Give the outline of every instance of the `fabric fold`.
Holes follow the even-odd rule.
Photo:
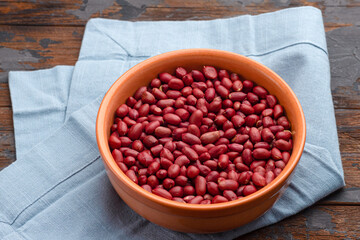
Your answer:
[[[21,157],[26,152],[42,140],[49,136],[64,123],[65,119],[72,75],[73,71],[73,66],[58,66],[51,69],[34,71],[18,71],[9,73],[9,87],[11,92],[12,100],[13,121],[15,134],[16,151],[17,157]]]

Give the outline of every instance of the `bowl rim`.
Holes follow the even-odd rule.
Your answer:
[[[199,212],[212,210],[217,211],[245,205],[260,199],[266,196],[273,195],[272,190],[281,188],[283,182],[290,177],[298,163],[302,154],[305,145],[306,135],[306,125],[304,113],[299,101],[295,94],[290,87],[282,78],[269,68],[258,62],[245,56],[235,53],[227,51],[214,49],[200,48],[184,49],[167,52],[149,58],[139,63],[131,68],[122,75],[114,82],[105,95],[100,105],[96,121],[96,137],[99,150],[103,161],[112,173],[126,185],[135,191],[143,197],[151,201],[166,207],[175,208],[182,210],[190,210]],[[290,156],[295,160],[287,162],[286,171],[282,171],[272,182],[256,192],[243,198],[223,203],[201,205],[197,204],[181,203],[161,197],[147,191],[137,184],[131,181],[120,169],[115,162],[111,154],[107,141],[106,133],[109,129],[104,129],[104,119],[101,118],[105,116],[107,107],[111,101],[112,97],[118,88],[122,86],[126,80],[130,78],[142,68],[168,57],[174,58],[188,55],[208,55],[234,57],[248,64],[254,64],[266,75],[276,80],[284,87],[288,90],[299,112],[301,125],[297,132],[302,137],[299,142],[299,151]]]

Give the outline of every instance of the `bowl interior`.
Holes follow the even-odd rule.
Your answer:
[[[259,191],[253,194],[255,198],[267,189],[274,187],[279,187],[290,175],[299,160],[304,147],[305,139],[305,120],[301,106],[295,95],[288,85],[275,73],[263,65],[246,57],[236,54],[219,50],[199,49],[188,49],[186,50],[180,50],[159,55],[151,58],[135,66],[119,78],[108,91],[104,98],[99,110],[96,129],[99,148],[104,161],[112,170],[123,176],[112,158],[108,143],[108,139],[110,135],[110,128],[114,120],[114,113],[119,106],[141,86],[148,85],[152,79],[157,77],[159,73],[164,72],[174,73],[176,67],[181,66],[186,68],[187,70],[196,69],[200,70],[204,65],[211,65],[219,69],[225,69],[239,74],[246,79],[254,81],[255,83],[264,87],[272,94],[276,96],[279,102],[284,108],[287,116],[291,123],[291,129],[293,132],[293,152],[289,161],[282,173],[270,184]],[[129,181],[127,182],[135,186]]]

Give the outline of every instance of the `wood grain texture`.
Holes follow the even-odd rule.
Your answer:
[[[1,107],[0,110],[0,132],[13,132],[13,126],[12,115],[12,111],[10,107]]]
[[[0,140],[1,144],[0,157],[0,170],[5,167],[9,165],[14,161],[15,161],[15,144],[13,132],[8,132],[0,131]]]
[[[280,222],[253,232],[237,239],[238,240],[246,239],[247,240],[256,240],[260,239],[262,240],[305,239],[318,239],[322,240],[335,239],[360,239],[360,206],[313,206],[299,213]]]
[[[84,1],[76,0],[50,0],[46,1],[36,0],[29,0],[21,1],[7,0],[0,3],[0,24],[31,25],[84,25],[89,18],[98,17],[127,20],[184,20],[188,19],[201,20],[235,16],[246,14],[257,14],[274,11],[290,7],[303,6],[313,6],[322,10],[324,15],[325,25],[328,30],[340,27],[359,24],[360,16],[358,13],[360,10],[360,2],[349,0],[344,0],[340,2],[335,0],[316,0],[312,1],[300,0],[289,1],[277,0],[247,0],[243,1],[231,0],[210,0],[194,1],[188,0],[182,1],[160,0],[150,0],[146,1],[134,0],[88,0]]]
[[[55,27],[43,26],[16,26],[0,25],[0,107],[9,103],[8,87],[7,84],[9,71],[42,69],[49,68],[59,65],[74,65],[76,62],[81,44],[84,28],[84,26],[76,27],[65,27],[59,26]]]
[[[52,67],[60,64],[63,65],[74,65],[77,59],[80,47],[84,29],[84,27],[65,27],[59,26],[55,27],[43,26],[0,26],[0,71],[5,72],[12,70],[29,70]],[[8,80],[4,78],[1,82],[5,82]]]
[[[360,109],[360,42],[359,38],[360,34],[360,27],[352,26],[353,27],[348,27],[336,29],[327,33],[327,42],[329,55],[330,59],[331,73],[332,78],[331,85],[335,107],[338,108],[343,108]]]
[[[3,107],[11,107],[11,102],[9,88],[8,83],[4,83],[0,82],[0,108]]]
[[[340,145],[340,151],[346,156],[354,156],[359,154],[360,144],[360,111],[352,109],[336,109],[336,115],[338,132]]]

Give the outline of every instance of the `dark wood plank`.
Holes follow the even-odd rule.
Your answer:
[[[327,42],[330,61],[332,81],[331,80],[331,85],[335,108],[347,108],[360,109],[360,50],[359,45],[360,27],[352,27],[348,27],[336,29],[332,31],[327,32]]]
[[[344,154],[343,152],[342,156],[343,164],[344,175],[345,173],[346,188],[350,189],[352,191],[356,191],[360,190],[360,158],[358,155],[352,154]],[[360,195],[356,195],[358,196],[356,197],[360,199]]]
[[[3,107],[10,107],[11,105],[10,95],[8,83],[1,83],[0,81],[0,108]]]
[[[253,232],[242,237],[237,238],[238,240],[243,239],[249,240],[256,239],[269,240],[278,239],[276,240],[285,239],[321,239],[325,240],[332,239],[360,239],[360,206],[313,206],[298,214],[272,225]]]
[[[10,107],[0,107],[0,133],[4,133],[8,132],[12,133],[13,131],[13,130],[12,111]]]
[[[357,24],[359,23],[360,16],[357,14],[360,10],[360,5],[357,1],[345,0],[340,3],[335,0],[327,1],[324,0],[314,1],[297,0],[293,1],[271,0],[266,0],[260,3],[253,1],[224,1],[220,0],[211,2],[203,0],[199,1],[169,1],[161,0],[141,1],[109,0],[97,1],[63,0],[37,1],[29,0],[20,2],[12,0],[4,1],[0,4],[0,24],[33,25],[84,25],[89,18],[94,17],[100,17],[127,20],[163,20],[210,19],[235,16],[245,14],[257,14],[274,11],[289,7],[304,6],[312,6],[320,8],[324,14],[325,25],[329,29]]]
[[[340,150],[345,156],[349,155],[356,156],[360,156],[359,149],[360,151],[360,111],[356,109],[336,109],[336,114],[337,124],[340,146]]]
[[[0,132],[0,158],[0,170],[9,165],[14,161],[15,161],[15,145],[14,136],[13,132],[1,131]]]
[[[56,65],[74,65],[77,59],[80,47],[84,29],[84,27],[67,27],[31,26],[0,26],[0,72],[6,72],[12,70],[29,70],[52,67]],[[2,82],[6,82],[6,77],[0,78]]]
[[[346,187],[334,193],[327,197],[323,200],[319,202],[319,205],[355,205],[360,206],[360,188],[358,187]],[[353,164],[357,164],[359,163],[355,163]]]

